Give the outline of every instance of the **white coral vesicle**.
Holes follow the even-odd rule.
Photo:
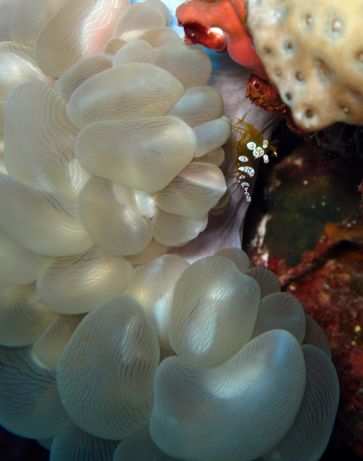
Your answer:
[[[89,78],[72,93],[68,105],[68,116],[73,124],[81,128],[92,122],[107,120],[115,120],[127,118],[144,116],[149,117],[162,115],[170,109],[184,93],[184,87],[176,78],[163,69],[152,64],[140,62],[121,64]]]
[[[162,116],[160,117],[145,117],[129,118],[125,120],[97,122],[93,123],[82,129],[76,141],[75,152],[78,159],[85,169],[91,173],[120,183],[130,188],[152,192],[156,192],[167,186],[171,181],[192,160],[196,144],[194,132],[185,122],[174,116]]]
[[[160,351],[156,333],[138,302],[128,295],[124,294],[97,308],[84,318],[66,345],[57,365],[57,380],[60,396],[67,412],[74,423],[83,430],[98,437],[115,440],[119,440],[137,433],[146,425],[151,411],[153,377],[159,362]]]
[[[292,335],[282,330],[274,330],[257,337],[242,348],[238,353],[218,367],[203,369],[191,365],[181,358],[168,358],[159,366],[154,383],[155,400],[150,425],[151,436],[160,448],[175,457],[190,460],[216,461],[221,459],[232,460],[252,460],[264,454],[279,441],[291,425],[297,413],[304,393],[305,383],[305,363],[300,345]]]
[[[250,339],[255,322],[260,301],[260,290],[256,281],[242,273],[229,259],[222,256],[206,257],[196,262],[192,266],[185,270],[175,287],[169,331],[169,336],[172,347],[179,357],[191,363],[202,366],[216,366],[228,359],[233,355]]]
[[[69,425],[66,430],[54,438],[51,443],[51,450],[50,461],[63,461],[67,458],[67,461],[93,460],[102,461],[108,461],[112,460],[113,454],[118,445],[117,441],[102,439],[86,433],[73,425]]]

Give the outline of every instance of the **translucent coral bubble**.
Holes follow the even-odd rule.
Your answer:
[[[180,215],[191,218],[199,218],[208,213],[211,208],[216,205],[227,189],[225,179],[220,169],[214,165],[198,162],[192,162],[165,188],[155,194],[156,204],[164,211],[168,213]]]
[[[168,335],[168,329],[170,321],[170,314],[174,289],[175,285],[183,272],[189,265],[185,259],[175,255],[164,255],[145,265],[140,266],[135,269],[135,274],[127,290],[143,307],[155,326],[160,342],[163,347],[168,349],[170,347]]]
[[[165,45],[172,43],[177,44],[181,43],[181,40],[177,33],[172,29],[168,27],[159,27],[148,31],[141,35],[139,38],[149,42],[154,48],[159,48]]]
[[[205,215],[198,218],[187,218],[187,217],[170,214],[158,209],[155,214],[153,229],[154,238],[162,244],[175,247],[183,245],[197,237],[207,226],[208,220],[208,215]]]
[[[0,173],[3,174],[7,174],[6,168],[5,165],[5,161],[4,157],[1,152],[1,149],[0,151]]]
[[[114,452],[117,446],[117,442],[101,439],[90,435],[80,430],[72,424],[67,430],[55,437],[51,446],[50,461],[112,461]]]
[[[67,0],[41,31],[36,44],[37,59],[41,68],[45,73],[54,77],[58,77],[68,68],[84,57],[103,52],[108,41],[114,33],[121,16],[128,8],[128,0]]]
[[[254,267],[249,269],[246,273],[255,279],[258,283],[260,287],[261,291],[261,297],[264,297],[268,295],[276,292],[280,292],[281,288],[278,278],[274,274],[274,273],[266,268],[260,267]]]
[[[155,53],[152,46],[146,41],[141,39],[137,39],[126,43],[117,51],[113,59],[113,63],[115,66],[119,65],[123,63],[132,62],[144,62],[154,64],[155,60]]]
[[[211,151],[200,157],[198,157],[193,161],[209,163],[215,165],[219,168],[223,163],[225,159],[225,153],[224,149],[220,147]]]
[[[167,5],[161,0],[146,0],[142,3],[146,6],[152,8],[156,11],[157,11],[163,15],[167,24],[169,22],[170,16],[169,9]]]
[[[150,243],[145,249],[138,253],[126,257],[129,262],[134,266],[137,266],[141,264],[145,264],[152,261],[158,257],[164,254],[168,251],[168,247],[164,245],[153,239]]]
[[[220,199],[216,205],[215,205],[211,211],[211,215],[217,216],[223,214],[226,210],[228,206],[231,202],[231,194],[229,190],[227,189],[225,193]]]
[[[167,116],[147,118],[133,118],[126,120],[93,123],[81,130],[76,143],[76,155],[83,167],[90,173],[110,179],[131,188],[152,192],[159,191],[172,181],[179,172],[192,160],[195,150],[195,137],[192,129],[184,122],[176,117]]]
[[[67,69],[56,81],[54,88],[58,93],[62,95],[65,100],[68,101],[72,93],[87,79],[103,71],[112,67],[112,61],[110,57],[104,54],[100,54],[86,58]]]
[[[223,145],[228,139],[230,135],[231,131],[231,127],[229,119],[224,116],[223,117],[208,121],[203,123],[199,125],[194,128],[194,132],[197,140],[195,156],[197,157],[202,156],[211,151]]]
[[[151,461],[177,461],[176,459],[169,456],[161,451],[155,444],[147,431],[143,431],[143,432],[133,437],[120,442],[114,454],[113,461],[140,461],[144,460]]]
[[[18,43],[32,47],[34,47],[37,39],[42,30],[51,18],[67,0],[19,0],[14,17],[10,24],[10,32],[12,40]]]
[[[133,4],[122,18],[118,25],[115,35],[121,39],[127,41],[131,41],[136,39],[143,35],[147,31],[152,30],[158,27],[162,27],[167,25],[168,17],[167,18],[168,13],[164,5],[160,2],[157,3],[146,0],[145,2]]]
[[[299,409],[305,389],[305,363],[300,345],[292,335],[282,330],[274,330],[261,335],[248,343],[229,360],[217,367],[204,369],[187,364],[182,358],[172,357],[165,359],[157,370],[154,383],[154,404],[150,424],[150,434],[157,446],[171,456],[192,461],[218,461],[222,460],[239,461],[250,461],[266,453],[283,437],[291,426]]]
[[[84,317],[80,315],[61,315],[54,320],[34,343],[32,349],[32,353],[35,360],[42,364],[43,367],[55,371],[58,360],[67,342],[82,319]]]
[[[131,190],[118,184],[96,177],[92,177],[82,190],[79,197],[79,211],[81,220],[92,240],[97,244],[105,251],[114,255],[118,256],[135,254],[145,249],[151,241],[152,237],[152,227],[150,221],[141,214],[138,208]]]
[[[126,63],[104,71],[88,79],[74,91],[69,101],[68,114],[72,122],[80,128],[92,122],[103,120],[111,120],[134,117],[148,117],[162,115],[168,111],[184,93],[184,88],[178,80],[165,70],[148,63]]]
[[[77,132],[76,128],[71,124],[66,114],[66,104],[63,98],[54,91],[55,90],[42,82],[29,82],[17,88],[12,94],[6,104],[4,133],[6,166],[9,173],[18,178],[45,191],[71,195],[77,193],[87,178],[87,174],[81,167],[74,154],[74,143]]]
[[[182,358],[190,363],[206,366],[214,366],[228,359],[240,349],[250,338],[254,327],[260,300],[260,291],[256,282],[251,278],[241,273],[233,262],[222,256],[215,256],[201,259],[185,270],[175,286],[169,329],[169,340],[174,351]]]
[[[0,265],[1,269],[0,276],[0,281],[17,284],[27,284],[35,281],[46,269],[51,263],[53,259],[30,252],[15,243],[5,236],[0,234]]]
[[[194,127],[208,121],[212,120],[221,116],[223,111],[223,102],[222,97],[216,89],[210,86],[198,86],[196,87],[188,88],[184,94],[169,112],[169,115],[173,115],[179,117],[191,126]]]
[[[16,349],[0,348],[0,423],[8,430],[24,437],[35,438],[48,438],[62,432],[69,423],[69,419],[65,413],[58,392],[54,373],[42,368],[33,361],[28,349]]]
[[[0,344],[5,346],[16,347],[28,345],[32,344],[43,332],[55,318],[55,314],[39,300],[35,290],[34,285],[18,285],[7,283],[0,283]]]
[[[38,80],[48,83],[49,79],[39,68],[35,60],[31,54],[31,49],[13,42],[4,42],[0,44],[0,59],[1,63],[0,72],[0,100],[5,100],[16,87],[28,81]]]
[[[124,291],[132,276],[132,266],[126,259],[114,257],[95,247],[84,253],[69,257],[59,258],[40,276],[37,282],[37,291],[41,299],[53,310],[62,314],[78,314],[87,312],[105,303]]]
[[[305,313],[306,324],[306,328],[305,335],[303,343],[308,345],[312,345],[318,347],[326,353],[329,358],[331,358],[331,350],[329,342],[327,337],[323,329],[312,317]]]
[[[159,347],[156,334],[140,305],[129,295],[124,294],[93,311],[85,317],[67,344],[58,362],[57,377],[59,391],[66,410],[75,424],[83,430],[98,437],[117,440],[134,435],[146,425],[151,411],[153,378],[159,361]]]
[[[277,459],[283,461],[315,461],[321,457],[328,443],[333,427],[339,400],[339,384],[336,371],[332,363],[324,352],[319,348],[309,345],[304,345],[303,349],[306,366],[306,388],[299,412],[290,429],[284,437],[269,453],[264,455],[265,461],[273,461]]]
[[[134,189],[132,191],[135,202],[140,213],[144,216],[150,219],[154,218],[156,208],[154,199],[152,193],[147,192],[140,190]]]
[[[41,447],[42,447],[47,450],[50,450],[53,439],[54,438],[47,438],[43,439],[43,438],[41,439],[37,439],[37,441]]]
[[[2,217],[0,224],[0,231],[24,248],[32,252],[48,256],[62,256],[80,253],[93,245],[80,222],[76,214],[74,201],[61,199],[53,194],[44,192],[27,185],[11,177],[0,174],[0,213]]]
[[[5,103],[4,101],[0,101],[0,152],[2,156],[3,154],[4,147],[3,140],[3,131],[4,121],[4,117]]]
[[[9,27],[12,19],[16,10],[19,0],[1,0],[0,5],[0,41],[6,41],[10,40],[10,32]]]
[[[299,342],[302,342],[305,335],[305,314],[301,303],[293,296],[288,293],[284,293],[278,292],[265,296],[262,300],[259,308],[254,331],[252,336],[254,337],[266,331],[276,329],[283,329],[288,331],[296,337]]]
[[[242,250],[238,248],[226,248],[222,250],[221,250],[216,253],[216,255],[223,256],[231,260],[238,268],[242,273],[244,273],[249,269],[250,265],[250,261],[248,255]]]
[[[105,50],[105,52],[106,54],[115,55],[120,48],[125,45],[126,42],[125,41],[118,38],[112,38],[107,44]]]
[[[185,88],[195,87],[205,85],[211,76],[212,67],[209,57],[199,49],[187,47],[184,43],[171,43],[160,48],[156,56],[155,64],[160,67],[165,69],[177,78],[182,83]]]

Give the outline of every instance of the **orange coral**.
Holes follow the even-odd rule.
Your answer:
[[[247,19],[247,12],[243,0],[192,0],[177,7],[176,15],[180,24],[184,27],[186,35],[186,44],[199,43],[204,45],[211,49],[215,49],[220,51],[226,49],[231,57],[240,64],[248,68],[261,77],[266,78],[266,73],[262,64],[255,51],[250,34],[247,29],[246,23]]]

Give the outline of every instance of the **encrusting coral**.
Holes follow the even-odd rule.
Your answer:
[[[207,85],[212,70],[209,58],[197,48],[188,48],[168,26],[168,9],[158,0],[131,5],[125,0],[19,0],[17,4],[8,28],[1,25],[0,57],[6,64],[0,71],[1,117],[4,121],[2,167],[0,178],[0,324],[0,423],[9,430],[51,447],[50,461],[117,460],[139,461],[183,459],[189,461],[277,459],[284,461],[316,461],[326,447],[336,413],[339,389],[336,373],[326,350],[323,333],[313,327],[295,298],[280,291],[278,280],[269,270],[250,268],[248,256],[241,250],[227,247],[220,251],[208,246],[208,257],[196,252],[193,259],[175,254],[197,241],[209,222],[208,214],[226,198],[227,183],[220,167],[225,158],[222,146],[230,136],[231,122],[223,114],[223,101],[217,89]],[[240,220],[230,234],[236,235]]]
[[[317,3],[311,0],[302,3],[297,0],[268,0],[260,2],[248,0],[248,24],[256,49],[272,82],[276,85],[284,102],[291,108],[292,114],[297,125],[307,130],[317,130],[339,121],[354,124],[363,124],[362,94],[363,76],[363,41],[361,37],[361,29],[360,12],[363,7],[363,0],[353,0],[348,10],[337,0],[331,0]],[[271,14],[266,14],[267,9]]]
[[[353,124],[363,125],[362,92],[363,43],[360,32],[361,22],[362,0],[353,0],[347,9],[339,0],[320,1],[318,5],[314,0],[261,0],[232,1],[226,0],[192,0],[179,7],[176,14],[184,28],[189,42],[200,43],[211,48],[216,48],[215,40],[223,44],[219,49],[226,49],[232,58],[261,76],[268,79],[278,88],[281,98],[290,109],[294,120],[299,128],[309,131],[318,130],[338,121]]]

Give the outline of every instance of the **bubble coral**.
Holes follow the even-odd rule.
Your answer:
[[[231,57],[257,74],[270,80],[278,89],[282,99],[290,108],[295,122],[301,129],[309,131],[318,130],[338,121],[353,124],[363,124],[362,98],[362,76],[363,46],[360,30],[360,13],[362,9],[362,0],[354,0],[348,9],[337,0],[320,2],[292,0],[250,0],[234,2],[217,0],[211,2],[202,0],[193,0],[180,6],[177,11],[178,19],[185,28],[187,41],[199,42],[214,48],[204,39],[205,35],[216,36],[226,41],[226,48]],[[202,35],[198,30],[205,30]]]
[[[127,1],[82,0],[32,1],[19,0],[9,28],[1,28],[2,37],[13,39],[0,45],[0,52],[10,71],[0,74],[0,92],[2,100],[4,163],[0,177],[0,260],[4,268],[0,272],[0,423],[9,430],[51,446],[50,460],[116,460],[183,459],[187,461],[253,459],[260,456],[290,460],[298,443],[300,460],[316,460],[325,448],[335,416],[338,399],[338,381],[329,356],[319,348],[322,333],[310,334],[301,305],[291,296],[280,292],[277,278],[267,270],[250,268],[247,255],[235,247],[195,261],[164,252],[194,240],[207,226],[208,214],[226,193],[226,181],[220,169],[224,154],[222,147],[231,132],[219,92],[206,84],[211,74],[211,62],[200,50],[186,47],[167,26],[167,10],[159,0],[146,0],[143,4],[130,6]]]
[[[90,249],[95,244],[113,256],[130,256],[142,252],[154,239],[160,246],[181,245],[194,238],[206,227],[208,211],[215,206],[226,190],[225,178],[217,165],[203,161],[206,154],[219,148],[230,135],[230,122],[222,115],[223,107],[221,96],[215,89],[205,85],[212,71],[209,58],[196,49],[188,49],[177,36],[165,43],[162,37],[167,22],[164,4],[150,0],[144,4],[130,6],[124,2],[107,2],[107,8],[100,2],[65,2],[35,37],[18,37],[16,31],[35,24],[35,11],[26,17],[20,5],[9,32],[22,43],[4,42],[0,51],[6,60],[4,68],[16,69],[16,78],[9,79],[5,71],[0,83],[4,103],[4,159],[7,175],[1,176],[1,232],[23,249],[24,261],[39,254],[39,264],[54,258],[68,258],[50,264],[49,270],[39,283],[41,292],[56,272],[67,277],[74,266],[73,256],[85,252],[81,262],[77,255],[77,271],[81,273],[98,264],[121,264],[111,261],[112,257]],[[106,48],[111,36],[120,38],[119,48],[115,54],[95,54]],[[156,47],[150,43],[161,40]],[[144,11],[144,23],[139,15]]]
[[[173,459],[168,456],[186,460],[241,459],[252,460],[259,456],[269,459],[317,460],[325,449],[333,424],[338,402],[339,386],[324,334],[311,318],[306,319],[300,303],[291,295],[280,292],[277,278],[267,269],[249,268],[248,258],[240,249],[228,249],[214,256],[203,258],[191,265],[179,256],[165,255],[137,268],[127,292],[96,308],[84,317],[60,316],[30,348],[1,348],[0,419],[3,425],[18,434],[36,438],[53,438],[51,459],[60,459],[65,448],[71,459],[84,459],[100,451],[100,459],[110,459],[118,440],[125,439],[118,446],[113,459],[122,459],[120,453],[127,453],[130,459],[147,459],[153,454],[159,459]]]
[[[177,356],[167,358],[159,365],[154,382],[154,403],[149,427],[152,438],[162,450],[177,458],[190,460],[237,459],[252,460],[259,456],[269,459],[295,459],[291,453],[295,450],[294,439],[298,438],[301,449],[298,459],[318,459],[328,440],[338,402],[338,385],[336,373],[327,355],[316,346],[299,344],[307,334],[304,311],[295,298],[280,291],[272,273],[264,269],[250,269],[243,274],[227,256],[216,255],[199,261],[187,268],[176,283],[170,317],[169,338]],[[233,297],[242,286],[245,293],[238,306],[234,306]],[[321,378],[325,383],[326,401],[312,394],[319,393]],[[319,425],[318,420],[323,417],[325,421],[319,429],[320,435],[313,441],[311,436]],[[234,327],[241,333],[237,336],[232,334]],[[206,275],[204,264],[210,268]],[[243,253],[235,248],[234,254]],[[230,286],[224,279],[231,279]],[[240,280],[232,282],[233,276]]]

